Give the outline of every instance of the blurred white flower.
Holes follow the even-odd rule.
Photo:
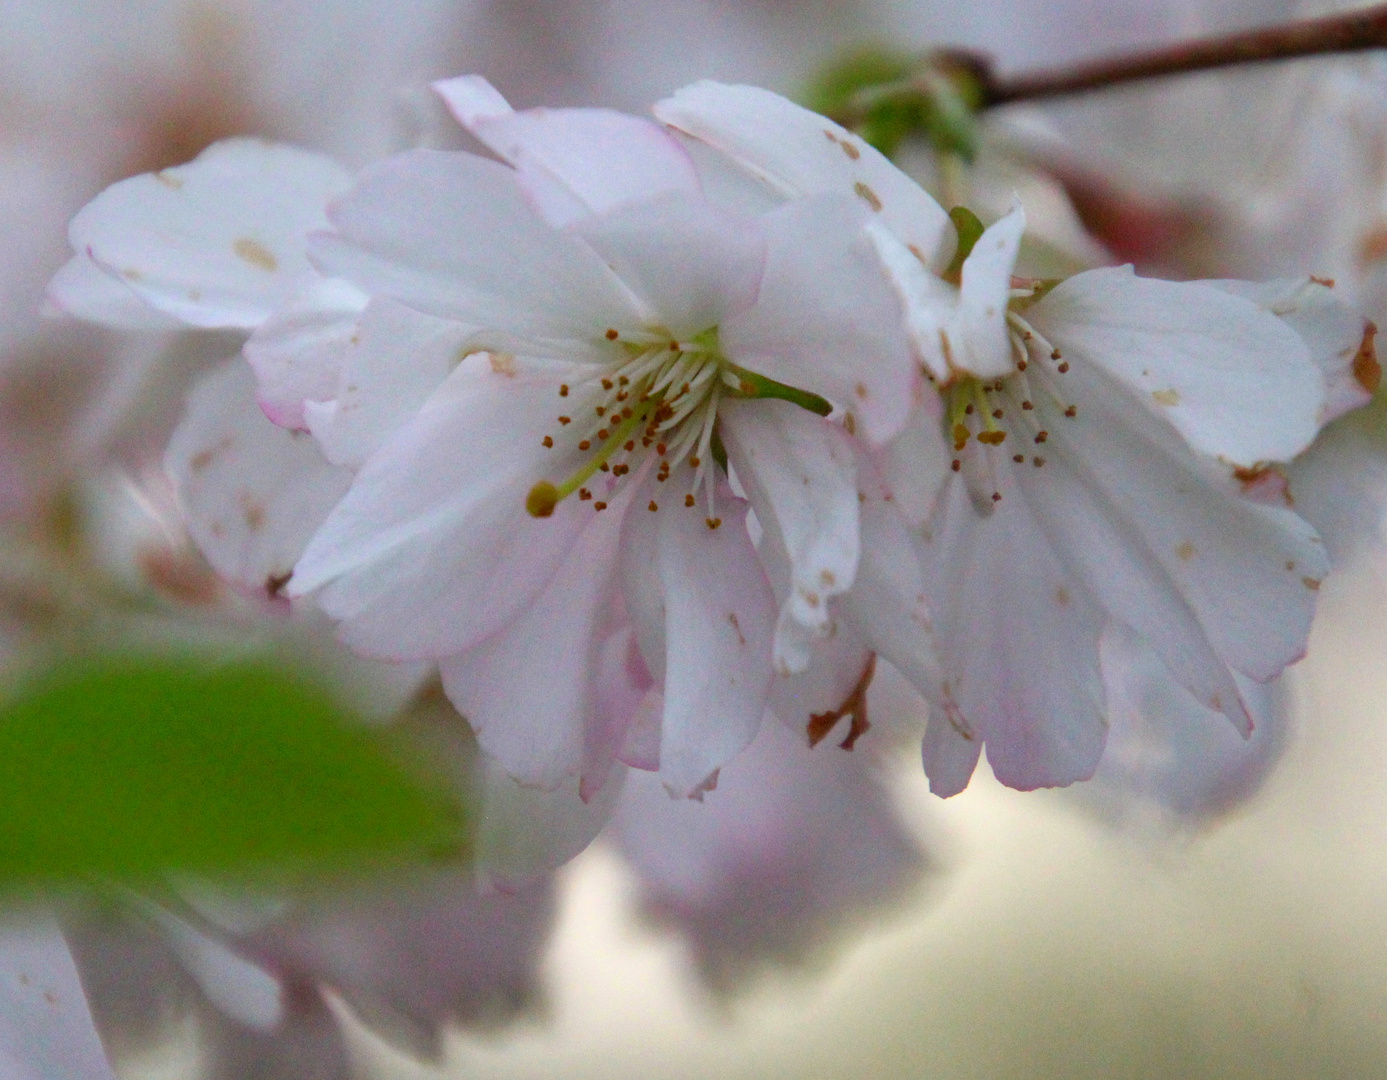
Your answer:
[[[869,753],[848,754],[807,747],[802,732],[780,723],[766,723],[749,748],[721,772],[716,794],[701,805],[670,800],[653,775],[633,772],[619,801],[609,835],[636,873],[645,910],[686,937],[701,975],[715,988],[725,990],[766,964],[808,960],[825,943],[918,885],[932,861],[901,821],[881,772],[881,763]]]
[[[49,914],[11,913],[0,931],[0,1074],[10,1080],[46,1080],[59,1076],[76,1080],[114,1080],[115,1076],[96,1030],[79,975],[60,931]]]

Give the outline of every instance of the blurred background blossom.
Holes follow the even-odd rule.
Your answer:
[[[797,734],[772,723],[702,805],[671,803],[645,773],[629,776],[609,832],[554,878],[506,827],[482,828],[480,867],[323,896],[228,897],[182,881],[162,893],[56,906],[70,954],[47,915],[0,939],[23,969],[43,963],[68,1004],[79,976],[92,1008],[71,1013],[70,1075],[102,1075],[94,1031],[122,1076],[809,1076],[1373,1076],[1387,1071],[1383,829],[1387,813],[1380,524],[1387,479],[1387,431],[1377,408],[1341,420],[1293,469],[1291,489],[1343,568],[1326,586],[1308,660],[1272,690],[1276,719],[1247,743],[1192,703],[1164,700],[1131,663],[1098,777],[1066,791],[1023,796],[980,776],[947,804],[927,795],[917,756],[924,707],[884,664],[870,695],[871,734],[853,754],[805,750]],[[941,43],[984,49],[1008,72],[1287,17],[1300,9],[1283,1],[869,0],[469,0],[222,3],[9,0],[0,13],[0,664],[20,672],[76,637],[280,650],[430,754],[506,821],[537,812],[535,798],[491,774],[427,671],[388,671],[348,657],[313,614],[223,584],[184,531],[163,454],[190,401],[206,400],[240,340],[149,326],[126,335],[40,315],[45,284],[67,257],[66,221],[109,182],[187,160],[217,139],[244,133],[311,146],[354,168],[410,145],[463,145],[425,88],[432,78],[477,71],[518,105],[603,104],[635,111],[697,77],[751,82],[800,96],[824,66],[863,46],[908,52]],[[1387,320],[1387,81],[1380,58],[1361,57],[1173,80],[988,117],[974,195],[996,215],[1022,190],[1048,257],[1070,270],[1117,259],[1173,277],[1319,274]],[[926,184],[940,175],[926,147],[902,155]]]

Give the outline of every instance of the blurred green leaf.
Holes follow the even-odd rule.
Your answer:
[[[243,876],[352,871],[459,855],[465,845],[464,812],[452,798],[418,779],[399,764],[378,735],[354,724],[323,690],[265,661],[211,667],[193,660],[161,658],[67,660],[0,706],[0,887],[58,883],[81,879],[137,881],[171,870]]]
[[[914,56],[883,49],[868,49],[847,54],[825,69],[803,98],[805,105],[813,110],[839,120],[888,157],[893,156],[908,137],[925,137],[939,153],[952,153],[970,162],[976,155],[978,142],[976,113],[983,99],[977,63],[964,53],[941,52]]]

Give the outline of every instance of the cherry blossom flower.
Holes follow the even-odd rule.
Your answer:
[[[315,262],[373,297],[362,323],[393,318],[394,333],[363,342],[352,359],[352,386],[372,385],[354,415],[394,410],[398,427],[355,449],[354,485],[307,548],[287,591],[316,594],[354,647],[380,656],[441,658],[445,685],[489,751],[521,780],[548,787],[619,752],[632,716],[590,725],[601,688],[631,678],[660,688],[659,767],[671,789],[693,793],[756,732],[773,674],[771,641],[783,670],[808,665],[798,640],[830,633],[825,601],[851,586],[858,556],[852,452],[843,431],[824,416],[835,402],[864,436],[879,443],[906,419],[915,380],[897,309],[861,227],[866,211],[853,197],[804,200],[758,214],[709,201],[693,163],[676,141],[648,122],[591,109],[513,113],[485,83],[471,78],[442,85],[451,108],[511,166],[464,154],[416,152],[376,166],[331,212],[336,231],[313,240]],[[797,588],[779,612],[743,520],[752,504],[787,537]],[[454,367],[434,361],[447,324],[467,329],[466,347],[489,350]],[[352,422],[346,388],[328,407],[304,406],[310,429]],[[726,450],[748,487],[750,505],[727,489],[715,458]],[[425,375],[390,375],[408,354]]]
[[[1370,328],[1315,281],[1255,285],[1213,282],[1170,283],[1138,278],[1128,268],[1091,270],[1059,283],[1013,279],[1013,267],[1026,220],[1019,204],[951,259],[900,230],[892,204],[883,198],[873,235],[903,300],[916,353],[938,390],[886,455],[885,476],[896,504],[918,524],[916,542],[946,677],[940,686],[918,685],[934,706],[923,754],[934,791],[949,795],[965,787],[985,742],[997,777],[1018,788],[1066,784],[1094,772],[1108,729],[1098,641],[1109,622],[1132,629],[1196,700],[1250,733],[1254,720],[1234,673],[1267,682],[1301,656],[1327,557],[1314,530],[1288,508],[1282,464],[1307,448],[1324,422],[1366,400],[1377,379]],[[658,116],[785,192],[840,189],[852,180],[843,163],[847,132],[764,91],[704,83],[687,88],[656,107]],[[771,125],[783,136],[772,143],[756,136]]]

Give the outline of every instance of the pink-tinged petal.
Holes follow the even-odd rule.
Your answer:
[[[944,210],[916,183],[862,139],[829,120],[762,88],[702,81],[683,88],[657,104],[653,111],[661,121],[722,151],[780,193],[792,197],[815,193],[832,193],[851,196],[872,212],[926,264],[937,265],[952,233]]]
[[[1027,219],[1019,201],[1015,199],[1009,212],[985,230],[962,265],[955,338],[956,366],[981,377],[1010,375],[1014,367],[1006,319],[1013,271]]]
[[[1313,441],[1326,398],[1323,379],[1304,340],[1292,328],[1251,301],[1204,283],[1162,281],[1137,277],[1129,267],[1092,270],[1066,280],[1026,313],[1026,318],[1073,363],[1082,362],[1102,368],[1128,389],[1143,408],[1166,419],[1195,449],[1242,467],[1291,459]]]
[[[305,402],[329,400],[335,394],[344,360],[368,297],[349,283],[336,279],[319,279],[255,330],[242,349],[257,378],[259,403],[267,416],[280,426],[302,431],[307,425],[304,413]]]
[[[847,200],[831,195],[801,199],[763,218],[768,244],[766,268],[757,305],[722,325],[721,340],[728,357],[737,364],[781,382],[825,396],[852,415],[858,434],[879,445],[901,430],[914,404],[919,375],[903,323],[900,305],[889,286],[873,242],[863,228],[864,212]]]
[[[609,265],[647,309],[647,322],[660,324],[678,337],[689,337],[709,329],[746,310],[756,302],[766,262],[766,241],[755,218],[717,209],[703,200],[674,195],[655,198],[581,221],[573,227]]]
[[[166,330],[182,328],[184,323],[151,307],[127,284],[118,277],[102,269],[90,258],[83,254],[73,256],[50,281],[45,294],[44,314],[53,317],[67,316],[123,330]]]
[[[654,559],[664,617],[665,661],[663,667],[664,711],[661,724],[660,776],[671,792],[681,796],[695,793],[754,737],[763,713],[772,676],[772,640],[776,616],[774,596],[746,529],[745,518],[750,505],[723,489],[715,507],[722,524],[712,529],[705,522],[706,507],[687,508],[673,501],[653,515],[637,505],[631,516],[655,519]],[[663,486],[686,491],[692,476],[682,468]]]
[[[875,455],[874,460],[884,490],[892,496],[892,505],[910,526],[922,525],[932,509],[946,481],[950,477],[953,452],[944,435],[942,398],[937,394],[929,393],[901,434]]]
[[[0,931],[0,1075],[9,1080],[116,1080],[87,1005],[86,995],[64,938],[50,915],[13,914]]]
[[[107,189],[73,219],[69,231],[72,247],[127,283],[150,306],[196,327],[255,328],[318,276],[305,257],[305,236],[326,225],[327,202],[350,187],[351,176],[330,159],[304,150],[247,139],[233,139],[212,145],[191,163],[124,180]]]
[[[654,685],[630,626],[624,626],[608,635],[601,645],[597,659],[593,689],[593,709],[585,731],[580,793],[584,801],[590,801],[607,781],[614,763],[619,759],[631,764],[633,758],[640,760],[638,748],[633,745],[633,738],[640,734],[632,729],[641,718],[642,709]],[[652,767],[658,768],[658,728],[653,751],[656,758]]]
[[[1343,565],[1361,550],[1376,550],[1383,540],[1383,527],[1387,514],[1387,454],[1383,453],[1382,433],[1373,411],[1346,418],[1324,431],[1310,448],[1288,467],[1288,483],[1296,511],[1313,525],[1323,540],[1334,565]]]
[[[900,897],[918,881],[929,862],[896,813],[887,787],[874,775],[871,758],[825,745],[811,751],[801,736],[774,722],[765,724],[755,741],[720,773],[718,787],[700,803],[670,799],[655,775],[631,773],[614,818],[612,837],[638,877],[642,905],[686,936],[702,976],[717,989],[731,989],[741,977],[769,964],[794,962],[816,955],[816,947]]]
[[[872,462],[863,453],[858,456],[860,557],[854,587],[838,599],[840,616],[862,637],[868,647],[893,664],[934,708],[945,683],[923,567],[911,533]]]
[[[611,110],[587,108],[512,110],[490,84],[478,76],[468,76],[432,84],[459,122],[501,158],[516,168],[520,183],[550,223],[561,226],[638,201],[673,192],[697,196],[700,191],[699,180],[688,154],[674,137],[650,121]]]
[[[999,501],[989,515],[979,515],[964,478],[954,473],[924,531],[920,548],[947,684],[944,696],[958,708],[950,725],[968,741],[984,743],[992,770],[1003,784],[1024,790],[1065,785],[1091,776],[1103,751],[1106,726],[1097,644],[1107,616],[1063,563],[1036,522],[1030,504],[1032,475],[1004,467],[997,471]],[[941,787],[954,787],[955,755],[965,753],[949,735],[939,746],[945,760],[936,765],[927,746],[924,766],[933,783],[939,772]]]
[[[1105,630],[1101,645],[1102,672],[1108,695],[1109,734],[1103,758],[1091,782],[1074,792],[1105,816],[1140,824],[1153,808],[1172,821],[1198,825],[1232,809],[1254,795],[1279,759],[1288,739],[1285,693],[1280,683],[1258,684],[1239,676],[1239,686],[1256,722],[1250,739],[1241,737],[1220,715],[1204,707],[1180,686],[1160,659],[1130,630],[1114,624]]]
[[[1062,445],[1070,462],[1140,534],[1142,546],[1154,556],[1169,584],[1197,616],[1204,633],[1227,665],[1257,681],[1267,681],[1303,655],[1319,584],[1328,572],[1328,558],[1311,525],[1287,508],[1259,504],[1242,496],[1241,481],[1227,476],[1222,468],[1193,456],[1167,426],[1148,413],[1128,409],[1115,416],[1118,389],[1100,373],[1081,373],[1070,388],[1079,413],[1065,430]],[[1113,611],[1130,625],[1136,626],[1129,612]]]
[[[809,638],[828,636],[832,628],[828,601],[853,586],[859,554],[857,519],[858,499],[854,455],[850,440],[840,426],[786,401],[726,402],[719,410],[720,431],[730,460],[765,530],[774,530],[791,563],[791,582],[782,606],[774,643],[777,669],[782,675],[805,670],[809,659],[807,648],[790,650],[788,621],[809,632]]]
[[[467,326],[421,314],[382,298],[372,300],[342,347],[340,367],[329,395],[304,403],[306,424],[331,462],[358,467],[417,412],[457,366],[470,336]]]
[[[474,868],[480,881],[511,891],[528,887],[584,850],[600,832],[610,818],[628,774],[623,766],[615,766],[606,783],[588,800],[581,799],[578,778],[571,778],[549,792],[517,783],[499,764],[483,758],[479,765],[478,783],[480,812],[473,855]]]
[[[858,632],[845,622],[839,621],[832,636],[826,640],[811,643],[810,661],[802,672],[794,675],[778,675],[772,686],[769,704],[777,717],[807,743],[809,726],[816,718],[839,712],[842,717],[822,736],[830,744],[839,743],[850,734],[850,718],[845,708],[862,683],[873,655]]]
[[[551,790],[564,779],[580,775],[588,726],[596,721],[594,688],[604,623],[611,615],[619,536],[636,484],[619,493],[605,512],[587,511],[584,526],[548,583],[500,631],[464,653],[441,661],[440,668],[448,697],[469,722],[484,753],[522,784]]]
[[[308,245],[315,260],[328,273],[348,279],[373,295],[382,294],[423,312],[476,326],[528,335],[598,339],[607,327],[625,328],[640,322],[641,309],[609,267],[581,240],[548,224],[525,200],[512,168],[471,154],[420,150],[397,156],[364,171],[357,188],[333,205],[331,217],[337,232],[314,235]]]
[[[216,572],[246,590],[278,594],[313,534],[351,484],[351,472],[328,463],[312,439],[272,425],[255,402],[255,379],[246,364],[234,359],[204,378],[191,393],[184,419],[171,437],[165,456],[165,466],[172,478],[193,538]]]
[[[982,749],[982,739],[967,727],[956,704],[945,690],[930,703],[929,720],[921,746],[922,761],[933,795],[948,799],[966,789],[978,764]]]
[[[1212,286],[1249,300],[1285,322],[1302,338],[1325,381],[1326,399],[1318,420],[1322,425],[1369,402],[1380,382],[1381,370],[1375,351],[1376,327],[1334,294],[1331,286],[1312,278],[1258,283],[1238,281],[1209,282]]]
[[[553,467],[565,468],[561,449],[546,449],[540,440],[556,428],[561,374],[522,372],[482,355],[464,360],[411,422],[399,429],[357,474],[350,489],[309,544],[287,589],[292,596],[318,591],[322,608],[341,621],[339,636],[359,651],[391,659],[443,658],[466,651],[505,627],[551,578],[592,511],[574,498],[561,501],[550,518],[532,518],[524,506],[529,489]]]

